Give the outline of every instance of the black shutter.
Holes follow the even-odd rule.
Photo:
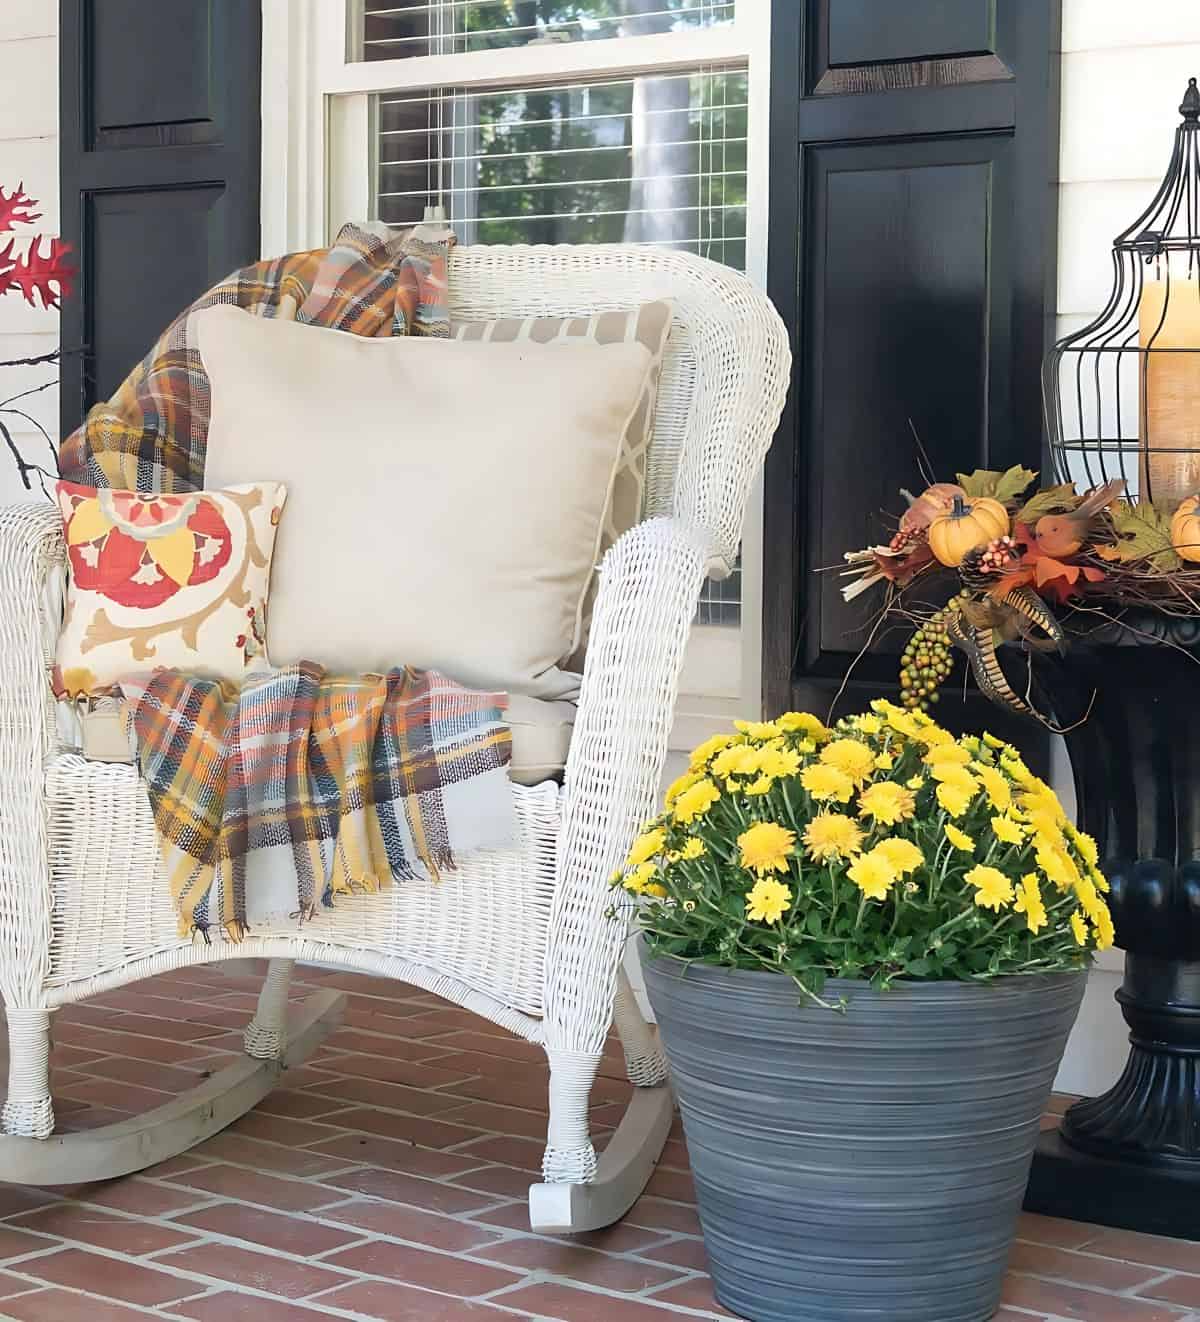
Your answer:
[[[77,426],[91,404],[107,398],[162,331],[189,302],[230,271],[259,257],[261,22],[258,0],[60,0],[62,234],[75,246],[81,272],[77,295],[64,303],[61,330],[64,347],[85,346],[86,352],[63,362],[61,414],[64,435]]]
[[[815,572],[840,562],[843,551],[887,539],[881,511],[901,512],[900,487],[921,487],[910,418],[941,480],[976,467],[1041,466],[1040,356],[1052,333],[1057,213],[1059,0],[773,0],[770,292],[796,336],[792,398],[767,468],[764,687],[769,713],[795,704],[825,712],[852,658],[864,642],[877,597],[844,604],[838,575]],[[899,635],[881,640],[857,670],[850,705],[895,683]]]

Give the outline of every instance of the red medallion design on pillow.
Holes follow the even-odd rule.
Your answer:
[[[157,607],[184,587],[212,580],[229,561],[232,548],[231,532],[216,502],[205,493],[154,495],[104,489],[94,490],[63,482],[58,486],[72,571],[79,587],[96,592],[121,605],[137,608]]]
[[[60,481],[56,488],[70,563],[67,615],[58,651],[59,690],[73,694],[103,691],[120,677],[163,666],[237,679],[260,649],[248,640],[262,631],[275,530],[286,493],[281,484],[264,483],[233,487],[223,491],[162,494],[91,488]]]

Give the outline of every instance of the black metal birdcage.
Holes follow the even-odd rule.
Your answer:
[[[1113,286],[1104,310],[1090,324],[1060,339],[1046,357],[1043,378],[1046,421],[1057,480],[1091,487],[1115,478],[1125,478],[1128,491],[1139,499],[1171,504],[1200,491],[1200,91],[1193,77],[1184,95],[1170,165],[1150,206],[1112,243]]]

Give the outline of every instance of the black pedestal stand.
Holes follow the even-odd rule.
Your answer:
[[[1117,946],[1126,952],[1124,983],[1116,997],[1130,1030],[1131,1055],[1119,1082],[1105,1095],[1072,1105],[1059,1131],[1045,1134],[1039,1144],[1024,1205],[1031,1211],[1200,1241],[1200,625],[1142,614],[1089,633],[1077,626],[1066,659],[1039,658],[1035,663],[1036,689],[1065,726],[1091,708],[1089,720],[1065,736],[1075,781],[1081,827],[1096,837],[1110,883]]]

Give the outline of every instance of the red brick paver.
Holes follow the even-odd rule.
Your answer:
[[[0,1185],[0,1322],[309,1322],[337,1318],[388,1322],[662,1322],[730,1318],[712,1296],[681,1127],[677,1122],[649,1189],[618,1227],[575,1238],[531,1234],[524,1197],[536,1176],[546,1124],[546,1071],[540,1050],[416,988],[311,969],[297,971],[296,996],[331,986],[351,993],[345,1024],[305,1067],[288,1071],[279,1090],[229,1129],[168,1163],[120,1181],[43,1190]],[[257,979],[240,966],[234,974],[200,967],[113,992],[55,1015],[55,1065],[63,1130],[92,1129],[158,1104],[235,1058],[239,1028],[253,1010]],[[1200,1322],[1200,1245],[1034,1216],[1022,1216],[1002,1307],[993,1322]],[[619,1121],[628,1092],[618,1050],[607,1051],[593,1101],[593,1123],[601,1137]],[[1055,1099],[1046,1120],[1053,1125],[1069,1099]]]

